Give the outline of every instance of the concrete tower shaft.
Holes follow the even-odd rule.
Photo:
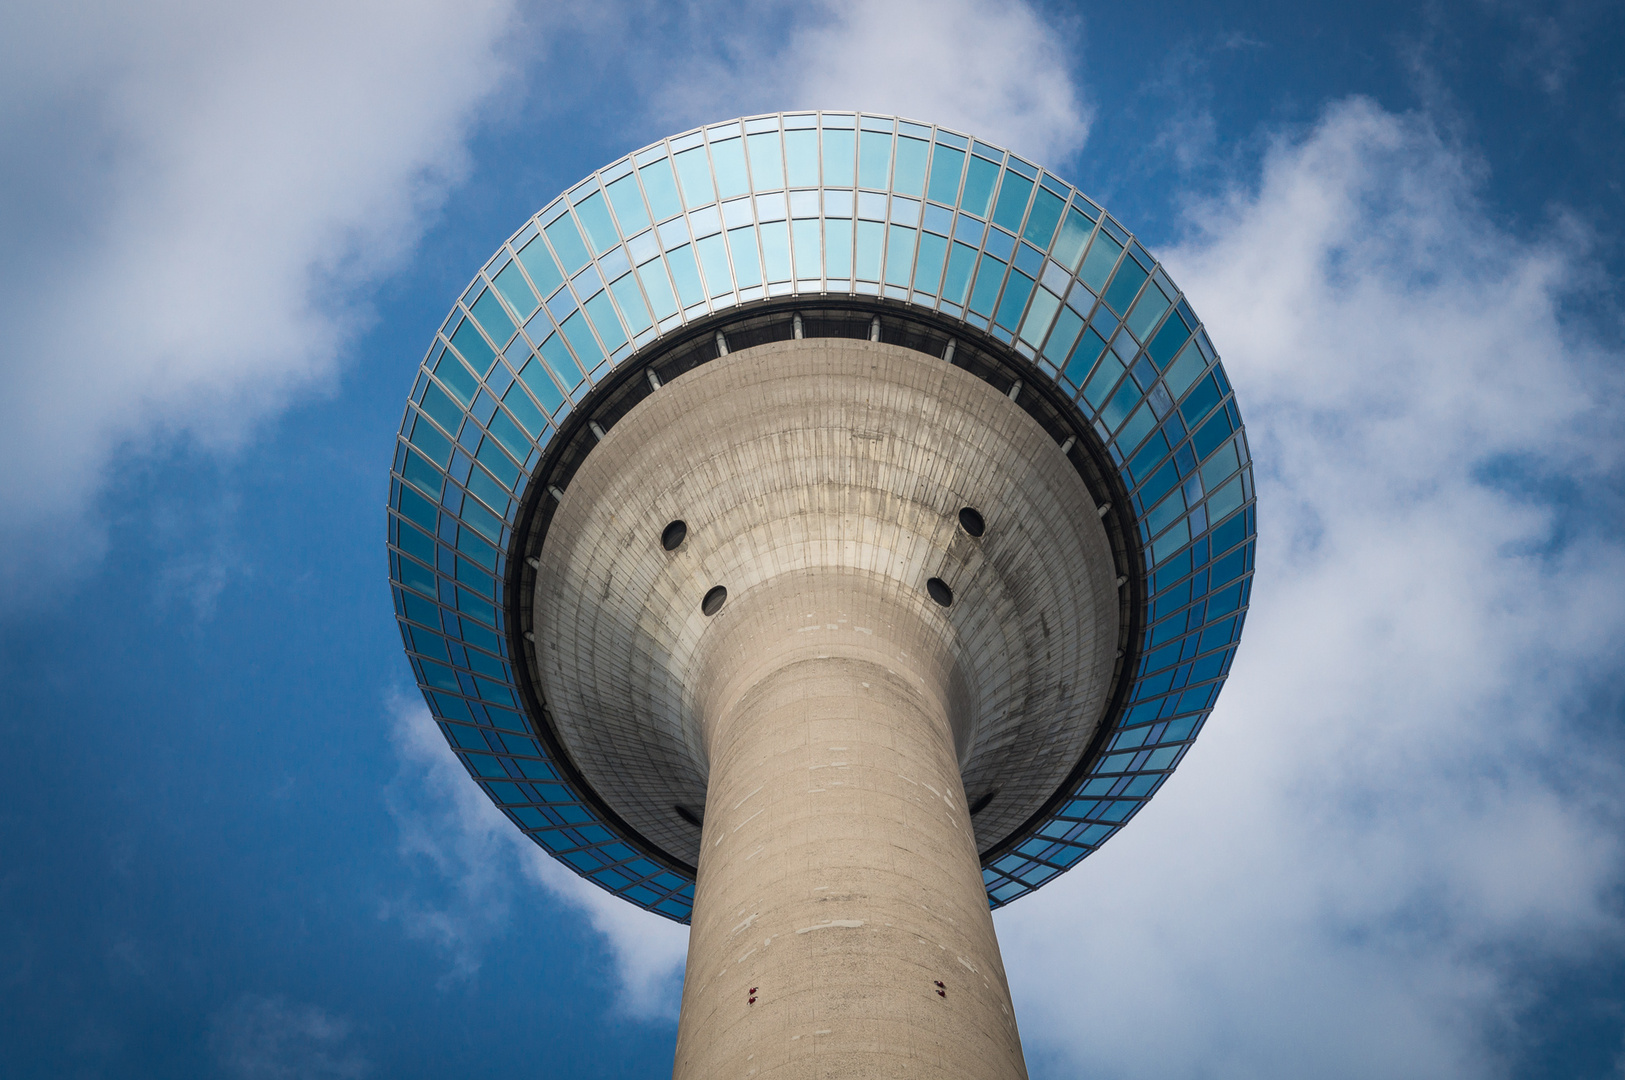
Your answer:
[[[1026,1075],[977,854],[1035,812],[1082,755],[1103,714],[1116,658],[1119,610],[1110,544],[1084,484],[1052,438],[1005,394],[932,356],[877,342],[822,339],[775,342],[724,356],[680,376],[635,406],[595,445],[563,494],[541,550],[534,603],[537,677],[559,736],[578,768],[626,822],[699,868],[676,1075]],[[684,540],[669,551],[660,537],[672,520],[685,522]],[[960,524],[966,506],[986,521],[980,536]],[[701,598],[720,585],[728,599],[708,614]],[[967,786],[985,809],[973,827]],[[953,592],[931,596],[933,577]]]

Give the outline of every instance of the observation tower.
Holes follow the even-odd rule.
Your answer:
[[[514,825],[595,885],[692,928],[675,1062],[677,1078],[857,1076],[1004,1078],[1027,1075],[990,912],[1043,885],[1102,845],[1158,790],[1198,732],[1224,681],[1245,614],[1253,562],[1253,491],[1246,440],[1225,373],[1197,316],[1157,262],[1110,215],[1062,180],[1004,150],[948,129],[868,114],[800,112],[745,118],[671,137],[608,165],[550,203],[500,247],[452,308],[417,373],[390,473],[389,552],[395,608],[416,677],[455,754]]]

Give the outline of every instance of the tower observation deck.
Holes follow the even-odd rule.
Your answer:
[[[1102,209],[1059,179],[998,148],[946,129],[860,113],[790,113],[736,120],[669,138],[604,168],[547,206],[500,248],[451,311],[421,366],[396,446],[388,515],[395,608],[417,679],[454,752],[515,825],[581,875],[637,905],[692,926],[675,1076],[1026,1076],[991,912],[1074,866],[1124,825],[1176,767],[1218,696],[1244,619],[1253,566],[1253,490],[1246,440],[1225,373],[1195,313],[1154,259]]]

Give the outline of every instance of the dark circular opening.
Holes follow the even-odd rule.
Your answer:
[[[683,520],[677,519],[669,523],[664,529],[661,535],[662,546],[667,551],[674,551],[681,545],[686,537],[687,526]]]
[[[973,508],[966,506],[959,511],[959,521],[963,529],[972,537],[981,537],[985,531],[985,522],[981,514]]]
[[[927,590],[932,599],[943,607],[951,606],[953,599],[953,593],[950,587],[940,578],[932,577],[926,583]]]
[[[703,598],[701,608],[704,615],[711,616],[717,613],[722,607],[727,597],[727,591],[724,586],[718,585],[710,589]]]

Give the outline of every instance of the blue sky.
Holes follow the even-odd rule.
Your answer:
[[[1102,201],[1168,263],[1213,332],[1241,401],[1258,467],[1260,550],[1250,623],[1229,684],[1202,739],[1148,810],[1095,858],[996,917],[1033,1077],[1625,1077],[1625,540],[1625,356],[1620,283],[1625,264],[1625,13],[1605,3],[1061,5],[1000,0],[878,4],[322,3],[236,9],[193,3],[12,5],[0,17],[0,295],[8,331],[0,412],[0,702],[0,1074],[59,1077],[664,1076],[670,1069],[684,932],[605,898],[539,856],[485,804],[425,719],[390,613],[383,542],[388,455],[414,367],[446,309],[490,250],[555,193],[624,152],[691,125],[777,108],[868,108],[959,126],[1040,159]]]

